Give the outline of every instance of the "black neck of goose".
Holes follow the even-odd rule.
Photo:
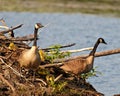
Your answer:
[[[92,51],[90,52],[89,56],[94,56],[94,55],[99,44],[99,41],[97,41],[94,46]]]
[[[35,28],[34,33],[34,39],[33,46],[37,46],[37,35],[38,29]]]

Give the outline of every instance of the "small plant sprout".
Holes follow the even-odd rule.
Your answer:
[[[46,81],[47,81],[49,86],[52,87],[52,91],[55,92],[59,92],[63,90],[67,84],[67,82],[66,81],[62,82],[62,81],[55,82],[55,77],[52,75],[47,75],[46,77]]]
[[[96,75],[99,74],[101,75],[102,73],[98,71],[96,71],[97,66],[96,68],[95,66],[95,68],[93,68],[90,72],[82,74],[81,75],[82,80],[83,79],[87,79],[94,76],[98,76]]]
[[[56,59],[60,59],[70,56],[70,52],[61,52],[60,47],[62,46],[60,45],[54,45],[49,48],[52,48],[48,51],[50,52],[47,52],[45,56],[45,60],[49,61],[50,63],[54,63],[52,62]]]

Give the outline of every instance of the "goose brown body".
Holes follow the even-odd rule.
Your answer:
[[[60,67],[62,69],[67,72],[69,72],[77,75],[80,74],[89,72],[93,67],[94,57],[94,55],[99,44],[99,43],[103,43],[106,44],[106,43],[103,38],[99,38],[95,44],[93,49],[87,57],[83,57],[75,59],[65,62],[64,61],[64,65]]]
[[[34,34],[34,38],[33,47],[32,45],[31,49],[27,49],[23,51],[19,58],[20,67],[24,67],[28,69],[36,70],[40,64],[41,62],[40,56],[38,51],[37,42],[37,33],[39,28],[43,27],[40,23],[36,23],[35,26]]]
[[[24,67],[28,69],[34,69],[34,70],[39,66],[41,62],[39,53],[38,52],[38,48],[35,46],[31,46],[33,47],[29,50],[26,49],[26,50],[22,52],[22,56],[21,54],[19,61],[20,61],[20,67]]]
[[[60,67],[62,69],[67,72],[73,73],[77,75],[77,74],[82,73],[80,74],[85,73],[86,73],[90,71],[93,67],[94,57],[92,56],[90,56],[86,58],[79,58],[74,60],[70,60],[70,61],[64,63],[64,65]]]

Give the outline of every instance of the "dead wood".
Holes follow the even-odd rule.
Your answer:
[[[64,64],[61,63],[55,63],[53,64],[49,64],[41,65],[38,67],[42,68],[46,68],[49,67],[60,66]]]
[[[95,57],[99,57],[103,56],[112,55],[120,53],[120,48],[118,48],[116,49],[108,50],[100,52],[96,52],[95,55]],[[65,59],[60,60],[56,60],[53,62],[57,62],[68,61],[74,59],[78,59],[79,58],[88,56],[88,54],[84,54],[86,55],[83,55],[72,57]]]
[[[0,79],[10,87],[14,94],[16,94],[15,92],[15,88],[11,85],[13,84],[8,83],[10,82],[4,78],[2,73],[0,73]]]
[[[0,34],[5,34],[18,28],[22,27],[23,24],[19,24],[21,25],[18,25],[14,27],[8,29],[0,32]]]
[[[63,75],[64,74],[61,74],[55,78],[54,81],[55,82],[59,80]]]
[[[100,52],[96,52],[95,55],[95,57],[98,57],[110,55],[119,54],[120,52],[120,48],[118,48],[116,49],[108,50]],[[66,58],[61,60],[61,59],[54,60],[54,63],[64,62],[74,59],[78,59],[79,58],[88,56],[88,54],[84,54],[86,55],[75,56],[75,57]]]
[[[105,56],[110,55],[116,54],[120,53],[120,48],[116,48],[118,49],[107,50],[102,52],[97,52],[95,55],[95,57]]]
[[[47,83],[43,80],[39,78],[36,78],[36,81],[40,81],[41,82],[46,86],[47,86]]]
[[[118,48],[116,49],[108,50],[100,52],[97,52],[95,53],[95,57],[99,57],[104,56],[116,54],[120,53],[120,48]],[[84,57],[89,55],[80,55],[82,56],[77,56],[80,57]]]
[[[59,48],[64,48],[74,46],[76,44],[74,43],[66,45],[59,46],[61,47]],[[55,48],[43,48],[42,50],[49,51],[47,50],[53,49]]]
[[[14,43],[17,47],[22,48],[28,48],[26,49],[30,48],[26,43],[19,41],[15,41],[11,39],[4,37],[5,38],[0,38],[0,44],[3,45],[9,46],[10,43]]]
[[[32,34],[24,36],[20,37],[12,38],[9,40],[16,41],[30,41],[34,40],[34,35]]]
[[[74,53],[83,51],[92,50],[94,48],[92,47],[87,47],[89,48],[84,48],[80,49],[72,50],[61,51],[61,53],[67,52]]]
[[[5,62],[2,58],[0,58],[1,62],[11,69],[13,72],[14,73],[18,76],[25,78],[25,77],[12,67],[10,66],[6,63]]]

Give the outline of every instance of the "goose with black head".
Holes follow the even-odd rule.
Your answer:
[[[94,56],[98,46],[100,43],[107,44],[103,38],[98,38],[97,42],[95,44],[93,49],[89,54],[87,57],[83,57],[68,61],[64,62],[62,66],[60,68],[64,70],[64,71],[69,73],[69,72],[74,74],[78,76],[79,75],[83,73],[86,73],[92,70],[90,69],[93,69],[94,57],[96,56]]]

